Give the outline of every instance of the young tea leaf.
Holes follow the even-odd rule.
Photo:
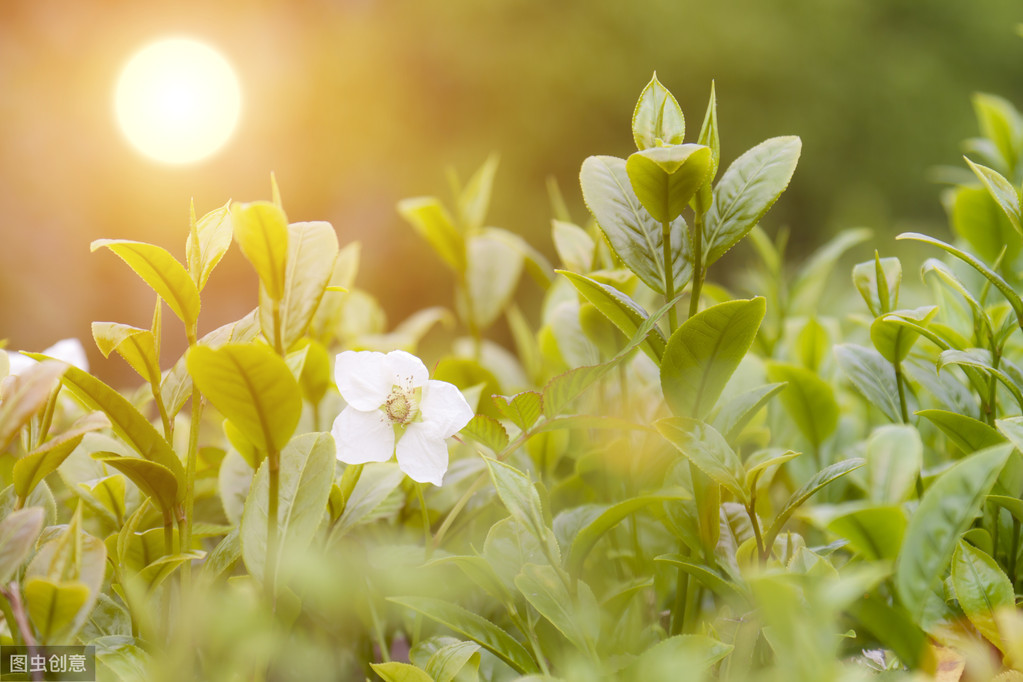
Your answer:
[[[1010,445],[1000,445],[977,452],[958,462],[940,476],[927,490],[910,520],[896,566],[895,584],[900,601],[919,624],[923,620],[928,599],[943,575],[962,533],[967,530],[979,512],[981,504],[995,482],[1012,449]]]
[[[662,147],[655,147],[634,153],[627,159],[626,170],[634,192],[642,205],[656,221],[663,223],[671,221],[680,216],[694,195],[706,181],[710,166],[710,148],[702,145],[684,144]]]
[[[665,293],[665,269],[662,225],[643,208],[632,187],[626,168],[626,160],[608,156],[591,156],[584,161],[580,176],[584,200],[615,253],[647,286],[661,294]],[[669,252],[672,261],[669,266],[674,282],[674,291],[680,292],[692,276],[692,254],[687,226],[683,218],[679,217],[671,222]]]
[[[201,345],[191,347],[186,356],[188,370],[199,389],[221,413],[237,427],[247,439],[264,452],[280,452],[288,442],[297,427],[302,407],[301,391],[297,381],[285,361],[265,346],[233,343],[214,349]]]
[[[872,500],[879,504],[898,504],[906,500],[914,488],[923,464],[923,447],[919,433],[914,427],[906,425],[886,425],[875,429],[868,440],[865,457],[869,492]]]
[[[725,487],[744,503],[748,503],[750,491],[745,487],[745,470],[739,457],[732,449],[722,435],[711,426],[700,421],[683,417],[676,417],[658,421],[655,425],[662,435],[703,472],[717,483]]]
[[[729,379],[753,343],[766,310],[766,302],[762,296],[748,300],[739,300],[718,304],[697,313],[680,326],[668,341],[661,364],[661,384],[665,399],[674,414],[687,417],[702,418],[712,409]]]
[[[708,267],[743,238],[759,221],[785,190],[795,170],[801,150],[801,142],[798,137],[788,136],[768,139],[744,153],[729,166],[714,189],[713,200],[704,224],[705,263]]]
[[[767,366],[768,378],[774,382],[787,384],[780,394],[780,399],[788,414],[805,437],[817,448],[833,434],[838,424],[839,410],[832,387],[813,372],[803,367],[771,361]]]
[[[398,213],[409,222],[420,236],[426,240],[442,260],[458,275],[466,271],[466,249],[464,237],[456,228],[449,214],[440,201],[433,197],[419,197],[400,201],[397,206]]]
[[[1011,609],[1015,607],[1015,592],[1010,580],[992,557],[960,539],[953,555],[951,567],[952,584],[960,606],[967,617],[982,635],[1004,652],[1006,648],[996,618],[996,612],[1001,609]]]
[[[875,350],[854,344],[848,343],[835,346],[834,354],[839,366],[861,394],[893,422],[901,422],[901,409],[893,366]]]
[[[264,290],[271,300],[280,301],[284,294],[289,245],[288,222],[283,210],[277,205],[269,202],[262,201],[245,204],[231,203],[231,217],[234,238],[247,260],[251,263],[257,274]]]
[[[677,145],[683,142],[685,130],[685,124],[683,112],[674,97],[658,80],[655,73],[650,81],[641,93],[633,113],[632,126],[634,140],[638,150],[655,147],[660,143],[671,145]]]

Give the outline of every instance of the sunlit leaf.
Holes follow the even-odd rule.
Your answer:
[[[801,150],[801,141],[797,136],[770,138],[744,153],[730,165],[714,188],[713,201],[704,223],[705,264],[709,266],[743,238],[759,221],[785,190],[795,170]]]
[[[262,201],[245,204],[231,203],[231,218],[234,238],[245,257],[252,265],[264,290],[271,300],[280,301],[284,295],[289,246],[288,241],[288,222],[283,210],[278,206],[269,202]]]
[[[193,346],[186,355],[188,370],[199,389],[221,413],[237,427],[247,439],[264,452],[280,452],[290,439],[297,426],[302,406],[300,387],[285,361],[266,347],[254,344],[232,344],[213,349],[202,345]]]
[[[167,304],[175,314],[185,325],[186,329],[193,329],[197,321],[200,310],[200,298],[198,289],[185,267],[163,248],[155,245],[137,241],[100,239],[91,243],[91,251],[106,247],[127,263]]]
[[[684,138],[685,124],[683,112],[674,97],[658,80],[655,73],[650,82],[646,85],[637,102],[632,119],[632,128],[634,141],[639,150],[655,147],[660,143],[671,145],[681,144]]]
[[[751,347],[765,313],[766,303],[762,296],[751,299],[730,301],[710,307],[689,318],[672,335],[665,349],[661,367],[661,384],[665,399],[673,413],[679,416],[702,418],[712,409],[729,379]]]

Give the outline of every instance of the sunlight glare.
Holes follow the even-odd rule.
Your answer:
[[[174,164],[191,163],[208,157],[221,148],[228,139],[236,126],[240,112],[241,96],[238,80],[230,64],[217,51],[205,44],[189,38],[167,38],[146,46],[134,55],[123,69],[116,88],[115,105],[118,121],[125,136],[143,154],[158,161]]]

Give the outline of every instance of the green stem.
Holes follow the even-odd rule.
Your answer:
[[[267,459],[269,477],[268,494],[266,563],[264,575],[265,582],[264,587],[274,609],[276,605],[276,587],[275,589],[277,556],[279,550],[278,543],[278,514],[279,492],[279,453],[272,449],[268,454]]]
[[[903,423],[908,424],[909,420],[906,395],[905,394],[905,378],[903,374],[901,361],[897,360],[893,363],[897,388],[900,404],[901,416]]]
[[[9,609],[4,609],[5,617],[9,614],[13,619],[9,624],[12,633],[18,632],[28,649],[28,656],[35,657],[37,643],[32,633],[25,608],[21,600],[17,582],[12,582],[5,588],[0,588],[0,594],[5,598],[9,605]],[[31,674],[32,682],[41,682],[44,678],[42,671],[34,670]]]
[[[664,267],[664,275],[665,293],[666,301],[672,301],[675,297],[673,263],[671,250],[670,225],[669,221],[662,221],[662,248]],[[669,311],[669,329],[672,334],[678,326],[676,307],[673,305]]]
[[[683,569],[679,568],[677,573],[675,601],[671,613],[669,628],[669,635],[674,636],[680,634],[683,630],[685,626],[685,622],[686,604],[688,600],[688,594],[690,590],[690,576]]]
[[[159,413],[164,431],[165,438],[168,442],[172,442],[173,436],[173,424],[166,409],[162,396],[160,383],[158,381],[150,384],[155,404]]]
[[[280,301],[275,299],[272,303],[272,308],[271,312],[272,316],[273,332],[273,344],[275,352],[279,355],[285,357],[285,350],[283,346],[283,342],[281,332],[281,322]]]
[[[41,418],[39,429],[33,444],[33,449],[40,446],[47,439],[47,435],[51,426],[54,415],[61,386],[59,384],[50,394],[47,400],[44,413]]]
[[[699,310],[699,306],[703,281],[704,277],[702,245],[703,215],[697,212],[694,218],[693,238],[694,256],[692,282],[689,317],[694,316]]]
[[[202,399],[199,391],[193,382],[191,401],[191,409],[188,446],[186,458],[186,474],[183,524],[181,524],[181,545],[182,551],[189,551],[191,547],[194,516],[195,484],[197,461],[198,444],[202,407]],[[182,579],[185,586],[189,585],[191,565],[187,561],[182,567]]]
[[[764,545],[763,539],[758,517],[755,510],[756,496],[755,489],[751,493],[750,503],[746,507],[746,511],[751,523],[759,555],[761,563],[766,562],[768,554]]]

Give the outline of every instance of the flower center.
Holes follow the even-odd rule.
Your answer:
[[[419,411],[419,407],[413,391],[407,391],[399,386],[393,386],[392,390],[385,403],[384,406],[388,419],[394,424],[401,425],[406,425],[418,416]]]

